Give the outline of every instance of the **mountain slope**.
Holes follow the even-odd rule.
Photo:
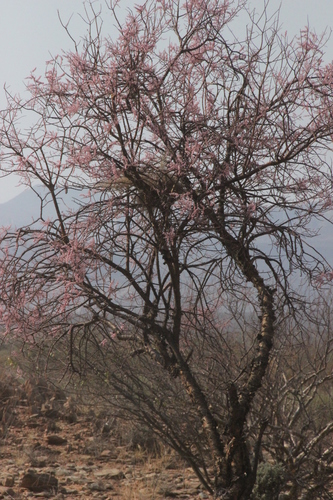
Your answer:
[[[44,186],[38,186],[33,189],[27,189],[14,198],[4,203],[0,203],[0,226],[5,226],[20,227],[31,224],[36,219],[40,218],[42,199],[45,195],[46,192]],[[75,204],[74,197],[76,193],[72,192],[73,193],[64,194],[60,203],[60,208],[65,211],[68,207],[74,208]],[[43,208],[43,219],[52,218],[55,216],[55,209],[50,200]]]
[[[0,204],[0,226],[5,226],[20,227],[31,224],[32,222],[40,217],[41,203],[41,199],[46,192],[42,185],[34,188],[35,192],[31,189],[26,190],[11,200],[7,202]],[[318,236],[307,240],[309,244],[318,250],[328,261],[333,267],[333,226],[327,221],[314,221],[313,228],[319,230]],[[76,206],[75,198],[79,197],[77,192],[72,191],[62,195],[61,209],[65,211]],[[43,209],[43,219],[52,218],[56,215],[53,205],[49,202]]]

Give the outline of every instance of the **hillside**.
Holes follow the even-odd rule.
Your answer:
[[[0,226],[5,226],[10,225],[14,227],[19,227],[30,224],[40,216],[41,205],[42,199],[45,195],[45,190],[42,186],[38,186],[33,189],[27,189],[17,196],[10,200],[4,203],[0,203]],[[75,204],[74,199],[77,193],[73,192],[68,192],[66,195],[64,192],[61,202],[61,209],[65,210],[69,206],[73,208]],[[43,215],[44,219],[54,217],[55,211],[50,201],[43,207]]]
[[[0,226],[6,226],[19,227],[30,224],[40,216],[41,201],[44,189],[42,186],[35,187],[35,192],[30,189],[28,189],[9,201],[4,203],[0,203]],[[315,231],[319,231],[317,236],[308,240],[309,245],[314,247],[333,265],[333,225],[328,221],[317,221],[317,225],[313,227]],[[75,199],[80,197],[77,192],[73,191],[63,195],[61,209],[74,208],[76,204]],[[55,213],[53,206],[50,202],[43,210],[43,218],[54,217]]]
[[[162,500],[166,498],[181,500],[208,499],[193,471],[170,450],[166,448],[145,431],[135,430],[132,425],[125,425],[95,405],[93,409],[81,408],[72,398],[59,389],[55,390],[45,381],[28,380],[19,382],[5,370],[0,371],[0,441],[1,447],[0,498],[35,499],[40,498],[96,500]]]

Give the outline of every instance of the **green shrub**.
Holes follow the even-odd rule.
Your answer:
[[[282,465],[278,464],[272,464],[265,462],[258,466],[256,485],[255,486],[252,495],[252,500],[278,500],[279,494],[283,485],[285,481],[285,471]]]

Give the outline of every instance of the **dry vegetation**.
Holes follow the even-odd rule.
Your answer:
[[[226,500],[282,500],[332,499],[333,458],[332,371],[332,298],[325,309],[325,288],[331,288],[333,270],[320,253],[320,227],[332,224],[333,65],[324,64],[328,36],[318,36],[307,28],[291,40],[280,31],[279,15],[265,1],[262,10],[254,11],[247,0],[149,0],[127,12],[126,20],[120,23],[117,9],[123,2],[108,0],[101,11],[94,0],[86,1],[86,31],[69,52],[49,60],[44,75],[32,72],[23,98],[6,91],[6,107],[0,114],[0,177],[19,174],[21,183],[37,191],[40,211],[27,225],[0,228],[0,324],[10,336],[26,343],[35,378],[25,369],[20,383],[4,378],[3,416],[4,482],[11,492],[23,496],[20,488],[87,498],[193,498],[206,495],[197,482],[213,497]],[[75,396],[51,389],[50,381],[69,382]],[[110,16],[115,27],[111,37],[103,29],[105,15]],[[179,459],[151,437],[156,435],[178,453]],[[241,33],[234,22],[239,16],[245,21]],[[33,359],[41,348],[45,357]]]
[[[68,351],[65,340],[52,350],[49,343],[40,344],[39,350],[17,345],[15,356],[5,347],[0,352],[0,407],[2,471],[0,477],[0,498],[89,498],[126,500],[153,499],[206,499],[210,498],[184,458],[160,441],[147,426],[155,426],[154,415],[145,413],[144,391],[155,390],[160,402],[171,395],[167,379],[158,378],[151,365],[140,364],[138,357],[131,361],[136,364],[131,372],[123,357],[103,358],[109,370],[121,368],[124,381],[134,377],[144,383],[142,392],[126,405],[124,400],[114,392],[102,369],[97,373],[98,360],[93,350],[86,348],[95,370],[87,370],[86,376],[79,377],[64,369]],[[262,437],[257,482],[253,494],[253,500],[297,500],[332,499],[333,455],[333,409],[332,405],[333,349],[330,326],[330,307],[318,313],[317,329],[304,323],[300,333],[300,325],[288,320],[280,324],[278,340],[275,345],[266,380],[255,401],[252,419],[247,426],[248,440],[254,443],[261,425]],[[191,452],[195,453],[194,443],[203,450],[206,438],[195,428],[190,402],[173,392],[174,413],[169,407],[170,425],[181,428],[183,442],[191,444]],[[252,330],[244,319],[244,324],[238,321],[242,342],[233,334],[233,350],[245,363],[248,350],[246,336]],[[207,391],[215,395],[216,402],[220,391],[216,380],[206,376]],[[46,482],[46,491],[32,492],[29,486],[36,477]],[[223,364],[225,353],[214,344],[216,358]],[[194,358],[198,370],[204,367],[202,360]],[[225,402],[221,399],[220,406],[223,415]],[[206,359],[210,351],[207,344],[205,354]],[[45,474],[41,478],[32,474]],[[58,480],[57,488],[51,487]],[[238,369],[234,358],[234,368]]]
[[[0,480],[0,498],[63,498],[137,500],[172,498],[183,499],[208,498],[191,469],[171,450],[157,441],[147,429],[135,427],[131,422],[121,422],[97,404],[85,405],[68,392],[55,388],[50,381],[34,378],[31,373],[18,374],[11,362],[7,350],[1,350],[2,368],[0,378],[1,467]],[[43,491],[31,491],[41,489],[36,482],[42,473],[46,484]]]

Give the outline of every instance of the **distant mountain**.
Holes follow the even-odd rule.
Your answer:
[[[42,197],[45,195],[45,189],[42,185],[34,188],[36,192],[30,189],[26,190],[11,200],[7,202],[0,204],[0,226],[5,226],[10,225],[13,227],[20,227],[30,224],[40,216],[41,200],[38,195]],[[333,267],[333,226],[327,221],[315,222],[312,227],[320,229],[318,236],[314,238],[309,239],[308,243],[319,251]],[[66,210],[70,207],[74,208],[76,204],[73,198],[80,198],[79,193],[70,190],[67,194],[63,193],[61,205],[61,209]],[[43,209],[43,219],[55,217],[55,211],[52,203],[48,203]]]
[[[40,208],[40,203],[37,195],[31,189],[26,189],[26,190],[9,201],[0,204],[0,224],[5,226],[9,225],[17,227],[31,223],[38,216]]]
[[[330,264],[333,268],[333,224],[328,221],[322,220],[324,221],[317,221],[313,225],[318,232],[318,235],[308,240],[309,245],[316,249],[317,251],[321,253],[324,257]],[[331,214],[331,219],[333,222],[333,214]]]
[[[40,217],[42,200],[46,193],[44,186],[34,187],[34,192],[30,187],[14,198],[4,203],[0,203],[0,226],[5,226],[10,225],[13,227],[20,227],[31,224],[32,222]],[[67,194],[63,193],[60,203],[61,209],[66,209],[67,205],[74,207],[75,203],[73,199],[76,193],[74,192]],[[52,218],[55,216],[55,210],[51,200],[43,206],[43,219]]]

